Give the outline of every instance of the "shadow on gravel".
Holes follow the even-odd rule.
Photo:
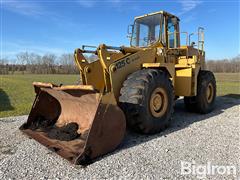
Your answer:
[[[0,111],[9,111],[14,109],[11,104],[10,101],[9,97],[5,91],[3,91],[0,87]]]
[[[144,135],[136,133],[128,129],[124,140],[122,144],[114,152],[104,155],[104,156],[97,159],[94,161],[98,161],[107,156],[112,155],[124,149],[130,148],[137,145],[151,140],[162,136],[166,136],[171,133],[185,128],[192,124],[196,122],[202,121],[218,115],[222,113],[227,109],[240,104],[240,95],[234,94],[227,94],[229,95],[220,96],[216,98],[216,106],[214,111],[208,114],[201,114],[193,113],[189,112],[185,109],[183,99],[177,100],[175,105],[173,119],[170,126],[164,131],[160,133],[153,135]]]
[[[240,94],[229,94],[221,96],[222,97],[233,98],[240,99]]]

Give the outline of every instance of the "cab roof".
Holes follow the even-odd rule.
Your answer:
[[[157,11],[159,12],[155,12],[147,14],[140,16],[138,16],[134,18],[135,20],[141,18],[148,16],[155,15],[156,14],[160,14],[167,15],[171,17],[176,17],[178,20],[179,21],[181,20],[176,16],[165,11]]]

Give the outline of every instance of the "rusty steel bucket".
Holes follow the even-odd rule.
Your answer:
[[[59,87],[49,83],[34,83],[36,97],[27,121],[19,128],[26,134],[52,150],[72,163],[84,165],[89,163],[93,159],[114,150],[121,142],[124,136],[126,127],[125,117],[123,112],[117,105],[114,95],[111,93],[103,94],[98,92],[91,86],[84,85],[70,86],[63,86]]]

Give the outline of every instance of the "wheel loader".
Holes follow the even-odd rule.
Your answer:
[[[144,134],[152,134],[157,133],[165,129],[171,121],[175,102],[179,97],[184,97],[185,107],[191,111],[202,113],[208,113],[213,110],[216,93],[216,85],[215,78],[212,72],[205,70],[204,29],[200,27],[196,33],[180,32],[179,23],[179,18],[164,11],[143,15],[135,18],[134,24],[128,27],[128,36],[130,40],[130,47],[123,46],[117,47],[102,44],[97,47],[89,46],[84,46],[75,50],[74,57],[76,64],[80,71],[81,84],[60,86],[50,83],[33,82],[33,86],[37,94],[27,121],[19,128],[27,135],[54,151],[74,164],[86,165],[96,158],[116,149],[122,141],[125,135],[126,125],[131,129]],[[98,56],[96,61],[88,62],[87,53]],[[180,44],[180,35],[186,37],[185,45]],[[193,35],[197,36],[197,42],[190,41]]]

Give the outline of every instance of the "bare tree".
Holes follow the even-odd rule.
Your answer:
[[[16,61],[11,60],[9,65],[7,59],[0,59],[0,74],[5,74],[12,71],[12,75],[15,71],[19,71],[24,74],[25,70],[27,73],[48,74],[56,74],[54,73],[63,74],[75,74],[80,72],[75,64],[73,54],[63,54],[58,57],[54,54],[46,54],[42,56],[38,54],[34,53],[25,52],[21,52],[16,55]],[[206,68],[214,72],[221,72],[226,73],[230,72],[235,73],[240,73],[240,55],[230,59],[214,60],[206,60]],[[90,63],[98,60],[98,56],[94,55],[85,56],[88,62]]]
[[[58,71],[59,69],[58,73],[66,73],[64,74],[76,73],[76,68],[74,58],[72,54],[62,54],[59,59],[59,61],[60,65]]]
[[[56,58],[57,57],[53,54],[45,54],[42,58],[42,64],[44,69],[43,70],[44,73],[49,74],[54,74],[55,72],[54,66],[55,64],[54,65]]]
[[[0,74],[8,74],[8,59],[4,58],[2,59],[0,59]]]
[[[27,68],[26,65],[29,64],[29,58],[30,56],[28,52],[20,52],[22,53],[18,53],[16,56],[19,63],[21,64],[20,71],[22,71],[22,74],[24,74],[24,72]]]
[[[208,69],[214,72],[218,72],[229,73],[227,72],[235,73],[240,72],[240,55],[237,56],[231,59],[215,60],[210,60],[206,61],[206,63],[207,69]]]

